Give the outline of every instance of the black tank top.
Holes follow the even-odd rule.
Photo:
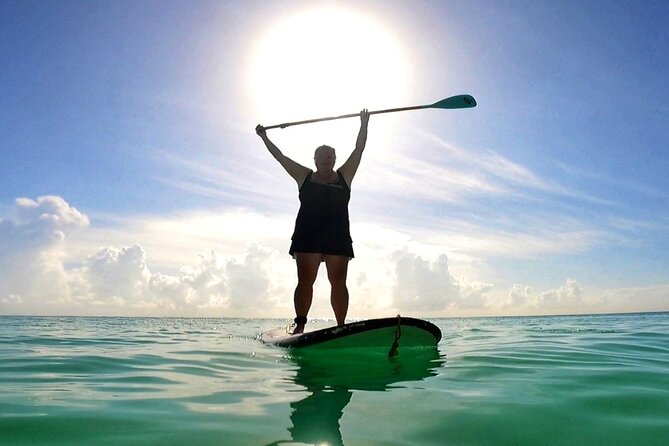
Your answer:
[[[345,242],[351,242],[349,226],[348,204],[350,199],[350,190],[339,171],[337,171],[337,178],[334,182],[325,184],[317,183],[312,180],[313,172],[310,172],[299,190],[300,208],[297,216],[293,240],[308,237],[318,236]]]

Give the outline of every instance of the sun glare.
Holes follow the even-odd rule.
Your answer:
[[[325,8],[295,14],[280,21],[270,28],[257,40],[250,65],[249,86],[255,114],[265,125],[355,112],[364,107],[371,109],[375,107],[388,108],[402,104],[406,99],[407,81],[409,77],[409,66],[402,45],[388,29],[370,18],[359,13],[335,8]],[[310,132],[314,130],[304,126],[305,131]]]

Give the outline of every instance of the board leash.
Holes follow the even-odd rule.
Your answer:
[[[394,357],[398,356],[399,352],[398,350],[399,346],[399,340],[401,336],[401,316],[399,313],[397,316],[397,326],[395,331],[395,335],[393,343],[388,353],[388,357]]]

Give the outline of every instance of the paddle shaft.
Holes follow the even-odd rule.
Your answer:
[[[326,121],[335,120],[339,119],[350,118],[360,116],[360,113],[353,113],[338,116],[314,119],[285,123],[264,127],[266,131],[267,130],[277,128],[285,128],[290,126]],[[394,112],[414,110],[423,109],[432,107],[432,104],[428,105],[424,105],[405,107],[372,111],[369,112],[370,115],[374,114],[378,114]]]

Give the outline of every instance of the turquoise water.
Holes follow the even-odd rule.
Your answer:
[[[257,334],[282,324],[275,320],[0,317],[0,445],[259,445],[284,444],[409,445],[577,445],[660,445],[669,443],[669,313],[654,314],[552,317],[436,319],[444,335],[437,350],[401,351],[398,358],[356,355],[297,356],[259,342]]]

